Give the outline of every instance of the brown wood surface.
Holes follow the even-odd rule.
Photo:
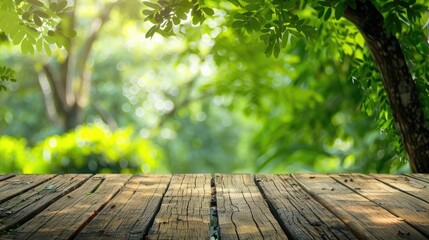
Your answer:
[[[61,198],[43,211],[21,226],[15,229],[5,238],[10,237],[16,239],[46,239],[47,235],[51,239],[68,239],[74,236],[80,229],[86,223],[115,195],[132,175],[100,174],[92,177],[74,191]]]
[[[315,198],[323,205],[332,212],[340,219],[350,226],[356,235],[365,239],[428,239],[416,230],[405,222],[404,219],[399,218],[377,204],[360,195],[356,191],[361,187],[356,187],[355,189],[346,187],[341,182],[334,179],[327,175],[315,174],[294,174],[293,177]],[[353,181],[357,175],[352,175],[348,181]]]
[[[208,239],[209,235],[210,212],[211,176],[208,174],[179,174],[172,177],[169,187],[163,199],[160,209],[148,234],[146,239]]]
[[[271,213],[266,202],[255,183],[252,175],[248,174],[221,174],[216,176],[217,202],[221,239],[288,239],[275,217]]]
[[[133,177],[109,203],[79,234],[76,239],[142,239],[149,229],[150,225],[158,211],[161,202],[170,181],[172,175],[138,175]]]
[[[366,176],[359,174],[342,174],[340,175],[330,175],[335,179],[341,182],[346,186],[353,189],[362,196],[377,204],[396,216],[404,220],[418,230],[427,237],[429,238],[429,203],[423,201],[410,195],[393,188],[377,180],[371,176]]]
[[[6,230],[19,224],[21,224],[45,209],[50,204],[76,188],[86,180],[90,175],[67,174],[65,175],[58,176],[32,189],[30,189],[24,193],[4,202],[0,206],[0,230]]]
[[[9,199],[22,193],[36,186],[53,178],[55,175],[51,174],[49,175],[19,175],[15,177],[7,179],[1,182],[0,183],[0,203],[2,203]]]
[[[371,175],[357,174],[295,174],[291,175],[261,174],[216,174],[215,186],[211,190],[211,175],[205,174],[143,175],[102,174],[25,175],[0,174],[0,227],[0,239],[170,239],[209,239],[210,233],[210,218],[218,213],[217,218],[212,218],[212,223],[218,222],[222,239],[400,239],[429,239],[429,174],[390,175],[380,174]],[[212,195],[217,201],[211,203]],[[212,224],[211,229],[218,228]]]
[[[334,216],[334,215],[315,200],[299,186],[297,182],[288,175],[282,175],[264,174],[262,175],[256,175],[256,181],[259,186],[266,197],[274,214],[278,216],[279,222],[291,238],[296,239],[356,239],[352,232],[347,228],[345,224]]]

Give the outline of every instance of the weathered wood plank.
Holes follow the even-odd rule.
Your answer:
[[[160,209],[148,234],[146,239],[206,239],[209,237],[210,209],[210,184],[211,176],[208,174],[181,174],[179,175],[173,175],[168,189],[163,199]]]
[[[51,174],[49,175],[19,175],[15,177],[7,179],[7,180],[0,182],[0,203],[2,203],[9,199],[10,199],[26,191],[51,179],[56,175]]]
[[[323,205],[349,226],[358,238],[367,239],[426,239],[426,237],[402,220],[375,203],[354,192],[356,189],[352,190],[329,176],[318,174],[293,174],[292,176],[300,183],[302,187]]]
[[[429,184],[429,174],[414,173],[412,174],[404,174],[404,175],[414,178],[418,179],[422,181],[428,182]]]
[[[15,176],[15,174],[0,174],[0,181],[2,181]]]
[[[358,174],[341,174],[339,175],[330,175],[335,179],[341,182],[345,185],[353,189],[361,195],[374,202],[395,215],[401,218],[414,227],[427,237],[429,238],[429,203],[423,201],[391,187],[375,179],[371,176]]]
[[[67,175],[60,175],[32,189],[27,190],[26,192],[16,196],[0,204],[0,231],[6,230],[19,224],[21,224],[40,212],[50,204],[76,188],[91,175],[65,174]]]
[[[271,209],[278,217],[279,222],[291,238],[296,239],[356,239],[352,232],[347,228],[345,224],[304,191],[290,175],[279,175],[269,174],[259,175],[256,175],[256,181],[262,190],[270,205],[272,206]]]
[[[171,178],[171,175],[137,175],[131,179],[111,201],[106,206],[79,234],[75,239],[143,239],[144,235],[148,233],[150,225],[153,221],[158,210]]]
[[[219,222],[221,239],[283,239],[287,239],[286,235],[277,221],[270,211],[267,204],[255,183],[252,175],[248,174],[221,174],[216,176],[216,193]]]
[[[100,174],[92,177],[74,191],[68,194],[55,202],[39,214],[35,216],[24,224],[15,229],[5,236],[5,238],[20,239],[45,239],[48,235],[50,239],[68,239],[73,237],[101,208],[105,206],[108,201],[115,195],[132,175],[104,174]]]
[[[429,203],[429,183],[410,177],[402,175],[377,174],[372,174],[376,179],[388,185],[398,189],[422,200]]]

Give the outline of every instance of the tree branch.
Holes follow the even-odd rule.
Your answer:
[[[86,104],[86,100],[90,87],[91,78],[91,74],[85,69],[86,64],[90,55],[93,45],[97,39],[101,30],[105,23],[109,20],[109,16],[113,8],[121,3],[124,0],[119,0],[109,4],[107,4],[104,8],[97,19],[93,22],[91,28],[91,32],[89,36],[86,40],[79,54],[79,60],[76,66],[76,71],[79,76],[80,81],[79,88],[75,95],[76,100],[81,106]]]
[[[48,63],[43,66],[43,72],[46,79],[49,83],[52,95],[52,98],[56,109],[58,113],[60,113],[64,114],[66,111],[67,106],[66,103],[63,86],[61,85],[62,81],[59,79],[58,74],[56,74],[52,66]],[[44,76],[43,75],[39,75],[39,78]],[[40,83],[40,78],[39,81]]]

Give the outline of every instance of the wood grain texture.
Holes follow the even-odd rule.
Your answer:
[[[63,197],[51,205],[42,212],[34,217],[29,221],[10,232],[5,238],[22,239],[46,239],[47,235],[51,239],[67,239],[71,238],[112,198],[127,181],[132,175],[104,174],[94,176],[89,179],[77,189]]]
[[[0,204],[0,230],[6,230],[19,224],[23,223],[45,209],[48,206],[52,203],[76,188],[91,176],[87,174],[67,174],[65,175],[60,175],[32,189],[28,189],[26,192],[12,198]]]
[[[284,175],[264,174],[262,175],[256,175],[256,182],[260,187],[271,207],[271,210],[277,218],[290,237],[294,239],[356,239],[352,232],[347,228],[345,224],[303,190],[293,178],[289,175]]]
[[[209,235],[210,212],[211,176],[208,174],[179,174],[172,177],[169,187],[163,199],[160,209],[148,234],[146,239],[208,239]]]
[[[403,192],[413,196],[422,200],[429,203],[429,183],[407,176],[401,175],[378,174],[372,174],[376,179],[386,184]]]
[[[382,207],[408,223],[418,230],[427,237],[429,238],[429,203],[423,201],[410,195],[393,188],[377,180],[371,176],[358,174],[342,174],[338,175],[330,175],[335,179],[341,182],[346,186],[354,190],[358,193],[368,199]]]
[[[172,175],[135,175],[109,203],[79,234],[75,239],[142,239],[149,229],[150,225],[157,213],[163,197],[166,191]]]
[[[206,174],[154,175],[138,175],[102,174],[93,176],[89,174],[65,174],[63,175],[16,175],[0,181],[0,198],[5,199],[0,205],[0,239],[185,239],[208,239],[210,231],[210,206],[216,204],[211,202],[212,194],[217,199],[217,211],[222,239],[292,239],[351,239],[355,237],[359,239],[429,239],[428,231],[429,207],[428,196],[429,174],[392,175],[336,174],[329,175],[319,174],[298,174],[286,175],[264,174],[259,175],[243,174],[217,174],[215,190],[211,188],[211,176]]]
[[[357,189],[351,189],[327,175],[315,174],[293,174],[292,176],[300,183],[302,187],[328,209],[349,226],[358,237],[364,239],[428,239],[405,222],[382,207],[355,192]]]
[[[15,177],[7,179],[1,182],[0,183],[0,203],[2,203],[9,199],[37,186],[51,179],[56,176],[53,174],[48,175],[19,175]]]
[[[287,239],[286,235],[277,221],[270,211],[267,204],[254,181],[253,175],[247,174],[218,174],[216,177],[216,184],[217,202],[219,222],[221,239]]]

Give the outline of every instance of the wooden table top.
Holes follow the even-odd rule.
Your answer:
[[[108,174],[19,175],[0,174],[0,239],[271,239],[429,239],[429,174],[387,175],[343,174],[294,174],[290,175],[264,174],[216,174],[214,178],[209,174],[180,174],[150,175]]]

